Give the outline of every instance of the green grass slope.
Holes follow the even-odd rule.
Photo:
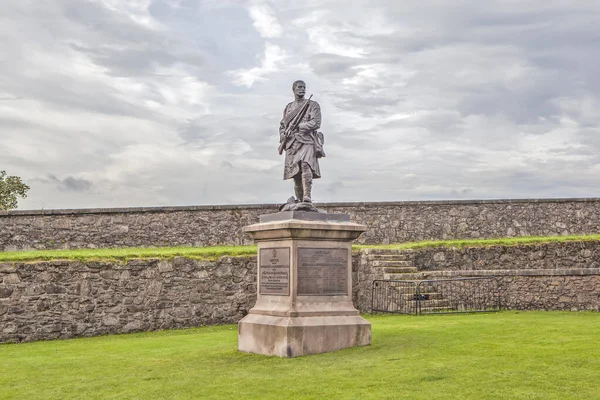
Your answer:
[[[215,259],[225,256],[243,256],[256,255],[257,251],[257,245],[250,245],[246,246],[220,246],[198,247],[166,247],[144,248],[117,248],[95,249],[53,250],[20,251],[8,252],[0,252],[0,262],[40,261],[55,260],[77,260],[81,261],[98,260],[118,260],[125,261],[129,259],[150,258],[170,259],[179,256],[184,256],[189,258],[208,259]]]
[[[20,251],[0,252],[0,262],[14,262],[60,260],[78,260],[82,261],[95,260],[111,260],[124,261],[137,258],[154,258],[169,259],[179,256],[201,259],[217,259],[223,256],[256,256],[257,248],[256,244],[246,246],[172,247],[96,249],[54,250]],[[580,235],[576,236],[538,237],[525,237],[490,239],[454,240],[409,242],[400,244],[378,245],[353,245],[355,251],[367,248],[394,249],[415,249],[429,247],[472,247],[502,245],[506,246],[527,245],[556,242],[581,241],[600,241],[600,235]]]

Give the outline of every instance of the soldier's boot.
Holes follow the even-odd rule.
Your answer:
[[[312,203],[311,194],[313,177],[312,176],[312,171],[308,164],[303,163],[302,168],[302,176],[303,196],[302,201],[305,202]]]
[[[303,198],[304,193],[303,186],[302,178],[301,174],[297,174],[294,178],[294,188],[296,199],[297,202],[301,202]]]

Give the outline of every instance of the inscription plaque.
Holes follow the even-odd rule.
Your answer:
[[[259,251],[259,294],[264,295],[271,295],[290,296],[290,248],[264,248]]]
[[[303,295],[307,296],[316,295],[347,295],[348,275],[348,263],[349,257],[347,248],[298,248],[298,295]]]

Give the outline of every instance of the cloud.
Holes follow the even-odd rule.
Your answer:
[[[60,179],[53,174],[49,174],[45,179],[37,179],[36,182],[48,183],[56,186],[60,191],[75,192],[81,192],[88,191],[93,187],[93,183],[85,179],[79,179],[72,176],[68,176],[63,179]]]
[[[342,56],[328,53],[318,53],[310,56],[310,66],[317,75],[324,76],[329,76],[333,78],[342,79],[352,73],[352,69],[361,64],[361,59],[359,58]]]
[[[253,84],[258,81],[265,81],[267,75],[278,72],[280,66],[284,60],[288,57],[285,51],[278,46],[267,42],[265,45],[264,53],[260,60],[260,65],[249,69],[243,69],[231,72],[231,74],[234,78],[234,83],[241,86],[252,87]]]
[[[465,198],[596,196],[600,172],[600,80],[598,76],[597,28],[600,24],[600,5],[594,0],[544,2],[527,0],[517,2],[464,0],[459,2],[375,0],[351,5],[339,0],[270,1],[112,0],[59,0],[52,2],[7,2],[0,17],[3,50],[0,54],[0,154],[1,168],[30,182],[31,190],[22,206],[30,208],[282,202],[292,194],[292,182],[282,180],[283,158],[277,155],[278,126],[284,106],[292,99],[291,82],[302,78],[322,108],[327,158],[320,160],[323,178],[315,182],[314,194],[317,201],[363,201]]]
[[[253,26],[263,38],[276,38],[282,36],[283,30],[278,21],[272,8],[268,2],[264,0],[251,0],[248,9],[249,14],[253,21]]]

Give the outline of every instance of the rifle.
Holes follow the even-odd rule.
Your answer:
[[[293,139],[293,134],[302,120],[307,110],[310,103],[310,99],[312,98],[312,93],[311,95],[302,107],[298,113],[294,116],[292,120],[286,128],[283,138],[280,143],[278,150],[279,154],[281,155],[286,147],[288,140],[291,136]]]

